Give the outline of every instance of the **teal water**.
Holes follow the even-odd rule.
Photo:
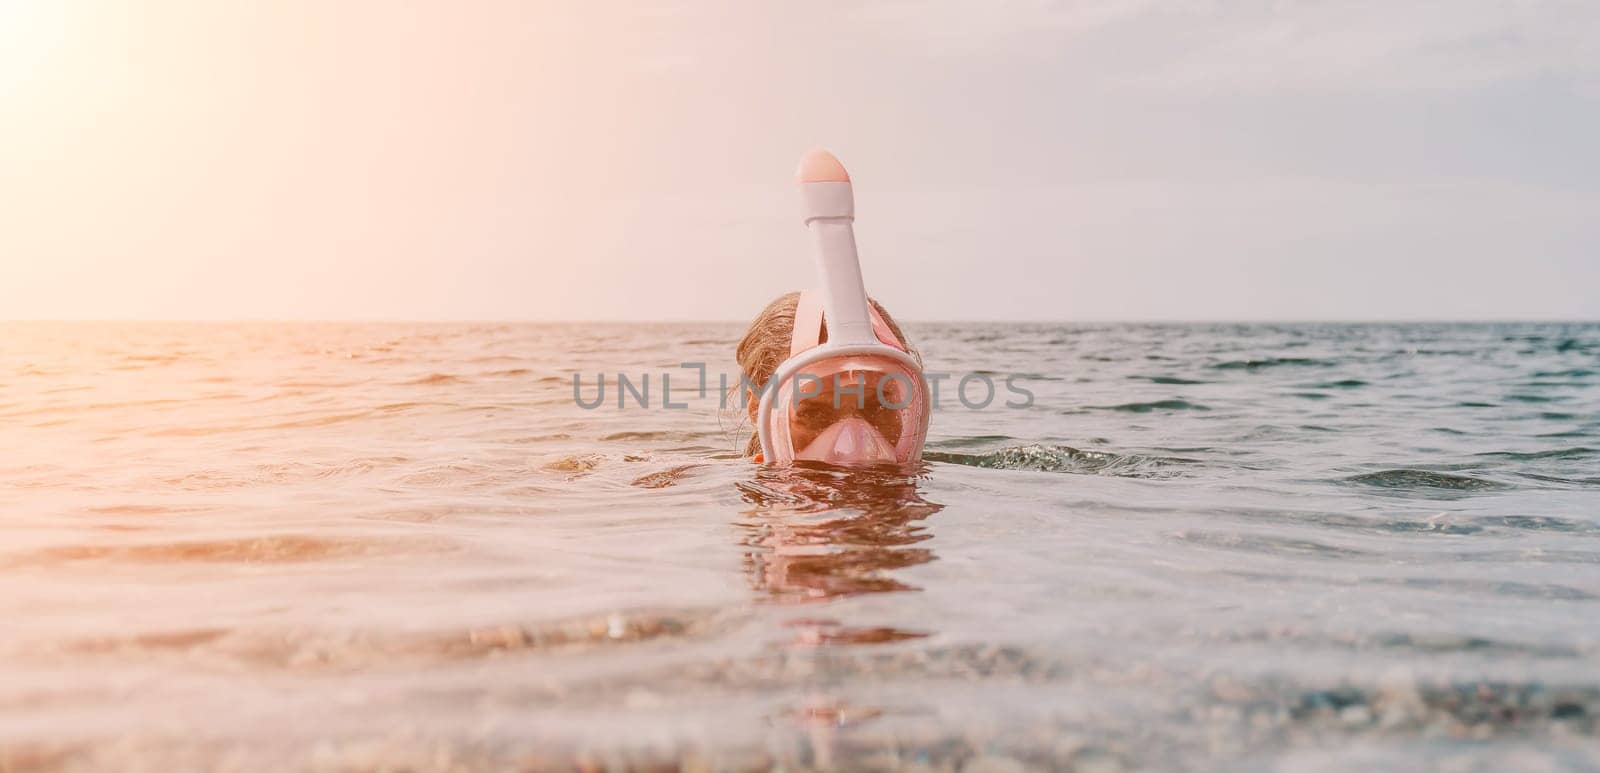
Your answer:
[[[909,324],[930,371],[1023,377],[1032,405],[969,410],[943,394],[924,467],[912,474],[761,470],[740,457],[749,423],[717,403],[716,376],[731,369],[740,325],[202,324],[0,323],[0,618],[0,768],[499,769],[1261,769],[1593,769],[1600,757],[1600,324],[1180,325]],[[652,380],[651,408],[615,406],[615,373]],[[606,405],[588,411],[574,402],[573,374],[588,400],[597,373],[613,380]],[[712,388],[701,398],[682,362],[707,362]],[[662,409],[661,375],[686,408]]]

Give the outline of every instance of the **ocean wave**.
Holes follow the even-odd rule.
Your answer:
[[[1179,399],[1167,399],[1158,401],[1140,402],[1134,402],[1105,406],[1092,406],[1097,409],[1137,413],[1147,413],[1155,411],[1166,411],[1189,410],[1206,411],[1211,409],[1206,406]]]
[[[1389,489],[1412,490],[1477,491],[1509,488],[1508,484],[1471,476],[1423,470],[1402,468],[1385,470],[1351,476],[1344,479],[1346,482]]]
[[[1568,398],[1557,396],[1539,395],[1525,394],[1513,394],[1507,395],[1506,399],[1511,401],[1534,404],[1548,403],[1562,401]]]
[[[469,380],[451,374],[443,373],[433,373],[426,376],[403,382],[406,385],[445,385],[470,383]]]
[[[1270,367],[1334,367],[1337,363],[1322,359],[1294,357],[1269,357],[1258,359],[1251,359],[1231,360],[1212,364],[1206,367],[1219,370],[1257,370]]]
[[[1211,383],[1206,381],[1190,379],[1172,376],[1154,376],[1132,375],[1127,378],[1135,380],[1144,380],[1155,384],[1166,385],[1194,385]]]
[[[1534,452],[1513,452],[1503,451],[1479,453],[1478,456],[1493,457],[1524,461],[1548,459],[1578,459],[1587,458],[1600,454],[1600,450],[1582,446],[1577,447]]]
[[[1151,456],[1082,450],[1064,445],[1027,445],[979,453],[925,452],[924,459],[931,462],[942,462],[982,468],[1101,475],[1120,477],[1151,478],[1174,477],[1183,474],[1182,468],[1198,464],[1197,460],[1180,457]]]

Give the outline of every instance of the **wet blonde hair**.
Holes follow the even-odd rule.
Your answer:
[[[758,390],[764,388],[780,364],[789,358],[794,323],[800,292],[790,292],[773,300],[755,317],[736,350],[736,358],[746,381]],[[875,299],[868,300],[883,319],[895,337],[920,364],[921,357],[910,344],[900,327],[884,307]],[[752,433],[746,445],[745,456],[753,456],[760,452],[759,436]],[[749,415],[754,418],[757,405],[756,400],[748,399]],[[824,321],[819,343],[827,341],[827,327]]]

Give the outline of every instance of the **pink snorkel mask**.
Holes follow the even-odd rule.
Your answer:
[[[842,465],[909,464],[920,460],[928,422],[928,387],[920,365],[898,341],[887,323],[869,303],[865,292],[853,232],[853,193],[848,175],[837,159],[825,151],[814,150],[802,160],[799,172],[806,225],[815,238],[822,289],[802,293],[796,311],[789,358],[781,363],[761,393],[757,416],[757,426],[764,460],[777,465],[806,460]],[[821,342],[825,324],[827,341]]]

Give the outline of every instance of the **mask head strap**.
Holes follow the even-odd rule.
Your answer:
[[[793,357],[820,344],[824,320],[823,302],[820,294],[814,291],[802,291],[798,300],[793,327],[789,356]],[[901,351],[907,351],[905,346],[897,339],[889,325],[876,308],[869,303],[869,312],[873,331],[880,342]]]

